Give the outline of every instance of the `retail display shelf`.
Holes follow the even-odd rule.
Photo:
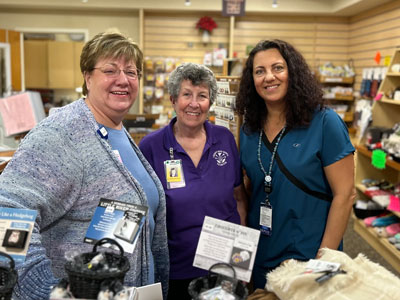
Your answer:
[[[390,72],[386,73],[386,76],[399,76],[400,78],[400,72]]]
[[[349,101],[354,101],[354,96],[350,95],[343,94],[337,93],[332,96],[334,97],[328,96],[324,96],[324,99],[328,100],[332,100]]]
[[[396,211],[391,211],[393,214],[400,218],[400,212]]]
[[[385,97],[384,97],[379,101],[381,102],[390,104],[399,105],[400,105],[400,100],[395,100]]]
[[[361,237],[377,251],[381,254],[383,258],[389,262],[393,267],[395,269],[400,273],[400,250],[397,250],[394,245],[393,245],[385,238],[379,237],[373,228],[366,227],[363,221],[357,218],[353,215],[354,221],[354,231],[358,233]]]
[[[366,188],[363,184],[356,184],[356,189],[363,193],[364,194],[365,194]]]
[[[354,80],[354,77],[348,77],[330,76],[324,76],[320,75],[319,77],[319,81],[322,83],[338,83],[353,84]]]
[[[356,144],[356,149],[358,153],[368,157],[372,157],[372,152],[368,150],[365,146],[357,145]],[[391,168],[395,170],[400,171],[400,163],[396,162],[391,159],[387,159],[386,161],[386,165]]]
[[[356,184],[355,186],[357,190],[364,194],[365,196],[366,187],[362,184]],[[390,210],[393,214],[400,218],[400,212],[396,211],[392,211]]]

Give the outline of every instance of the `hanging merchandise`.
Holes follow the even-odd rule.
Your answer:
[[[224,59],[227,57],[227,49],[225,48],[215,48],[213,51],[213,66],[223,66]]]
[[[206,52],[205,52],[203,60],[203,64],[206,66],[212,66],[213,56],[214,55],[210,52],[208,51]]]
[[[355,124],[358,129],[359,127],[358,134],[358,142],[360,142],[364,135],[366,131],[366,130],[372,121],[372,102],[369,100],[362,99],[358,101],[357,100],[355,111]]]
[[[367,72],[365,84],[364,91],[365,92],[361,95],[365,97],[370,97],[371,83],[372,85],[373,71],[374,70],[373,68],[369,68]]]
[[[373,69],[373,73],[372,80],[370,90],[370,95],[368,95],[372,98],[374,98],[376,97],[379,85],[379,80],[381,76],[381,68],[375,68]]]

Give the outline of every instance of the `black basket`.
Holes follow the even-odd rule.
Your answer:
[[[9,267],[0,266],[0,300],[11,300],[13,289],[16,283],[18,278],[18,274],[16,270],[15,269],[15,264],[13,258],[7,254],[3,252],[0,252],[0,256],[2,256],[6,257],[9,261]]]
[[[93,248],[93,252],[80,254],[79,259],[82,259],[83,263],[86,264],[90,262],[94,256],[95,256],[101,252],[96,251],[97,246],[108,243],[116,245],[120,251],[120,255],[109,252],[104,252],[108,264],[116,265],[119,271],[105,271],[103,270],[95,271],[87,269],[78,268],[74,262],[68,261],[65,265],[65,269],[68,275],[70,287],[70,290],[75,298],[96,299],[101,287],[101,283],[106,280],[118,280],[122,283],[124,282],[124,278],[130,267],[128,259],[123,255],[124,253],[123,248],[114,240],[107,238],[100,239],[102,240],[97,241]]]
[[[209,270],[209,275],[195,279],[191,281],[188,287],[188,291],[192,299],[197,300],[200,294],[205,291],[209,290],[215,287],[220,280],[225,278],[231,281],[237,281],[236,287],[233,292],[238,296],[240,300],[247,298],[248,294],[248,290],[244,282],[236,280],[236,273],[234,269],[231,265],[224,263],[218,263],[211,266]],[[232,272],[232,278],[212,272],[215,267],[219,267],[222,266],[230,268]]]

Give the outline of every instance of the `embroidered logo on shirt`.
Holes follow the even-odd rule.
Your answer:
[[[218,150],[214,152],[213,157],[216,161],[218,166],[225,166],[223,165],[227,164],[227,157],[229,156],[227,152],[222,150]]]
[[[301,146],[301,144],[299,143],[295,143],[294,142],[293,147],[297,148]]]

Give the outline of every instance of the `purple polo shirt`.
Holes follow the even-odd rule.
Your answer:
[[[234,188],[241,184],[242,180],[239,156],[236,144],[232,133],[226,128],[205,122],[205,127],[207,138],[205,146],[200,162],[196,168],[190,158],[184,150],[177,142],[173,133],[173,124],[177,121],[174,117],[169,125],[144,137],[140,143],[140,148],[144,155],[152,166],[163,184],[166,195],[167,213],[167,225],[170,260],[170,279],[184,279],[203,276],[209,272],[192,266],[198,241],[205,215],[238,224],[241,223],[233,193]],[[182,188],[167,189],[164,167],[164,161],[170,160],[169,147],[173,147],[174,159],[181,159],[182,163],[186,186]]]

